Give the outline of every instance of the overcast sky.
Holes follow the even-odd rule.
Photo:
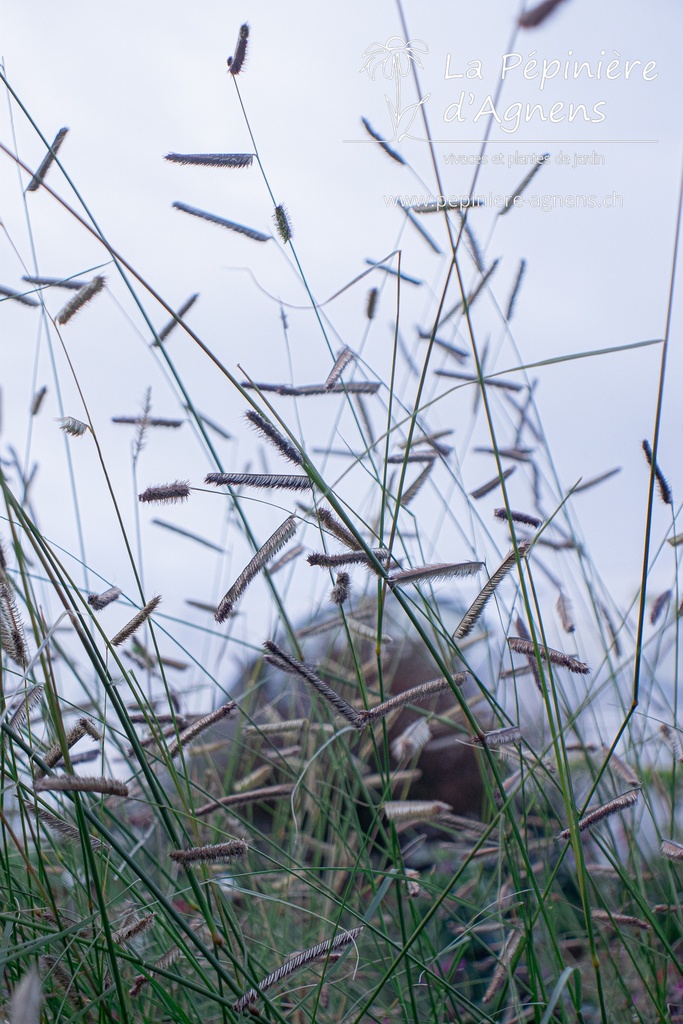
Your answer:
[[[238,84],[268,183],[290,214],[298,258],[315,301],[323,302],[376,261],[401,248],[403,270],[425,283],[401,289],[401,333],[419,360],[416,326],[431,327],[449,264],[442,218],[422,218],[443,253],[434,253],[388,196],[437,193],[434,172],[419,110],[406,138],[392,143],[409,165],[391,161],[364,133],[362,115],[387,139],[398,80],[380,51],[405,35],[394,2],[296,3],[168,2],[58,5],[41,0],[29,6],[3,3],[1,52],[8,81],[43,135],[51,141],[62,126],[71,128],[59,157],[106,238],[173,307],[200,292],[188,322],[232,372],[259,380],[323,381],[332,360],[290,252],[276,239],[261,244],[171,209],[178,200],[271,234],[272,203],[258,166],[228,171],[164,163],[164,153],[253,152],[254,147],[227,64],[242,22],[250,22],[248,59]],[[412,76],[400,77],[402,111],[423,99],[445,192],[470,193],[478,143],[492,129],[475,191],[483,196],[510,195],[528,171],[528,156],[550,154],[525,196],[530,202],[500,219],[490,206],[472,212],[470,222],[489,263],[502,259],[474,319],[481,345],[490,336],[489,373],[574,353],[664,337],[681,169],[680,65],[681,7],[672,0],[647,4],[569,0],[538,31],[513,31],[518,8],[505,0],[466,5],[426,0],[404,4],[412,52],[421,61],[419,97]],[[63,329],[63,337],[129,525],[135,521],[129,428],[112,426],[111,415],[135,414],[149,385],[155,416],[184,416],[177,389],[150,342],[149,330],[106,253],[44,190],[22,197],[28,178],[0,153],[0,285],[16,289],[35,265],[45,275],[87,277],[103,263],[109,290]],[[529,370],[561,487],[619,465],[622,474],[574,504],[599,569],[621,603],[632,595],[639,579],[647,477],[639,441],[652,435],[661,348],[653,347]],[[40,465],[31,497],[42,527],[53,540],[75,555],[78,545],[52,366],[40,310],[0,303],[1,455]],[[145,584],[177,616],[187,595],[213,601],[242,564],[248,548],[238,543],[233,563],[151,526],[155,514],[232,547],[223,498],[199,495],[182,510],[141,510]],[[331,348],[363,345],[364,375],[389,377],[396,303],[395,283],[376,272],[324,309]],[[176,330],[167,348],[200,411],[223,424],[236,440],[214,439],[227,469],[260,458],[240,419],[245,404],[202,352]],[[69,441],[83,515],[89,569],[136,596],[92,443]],[[198,483],[213,466],[188,423],[171,439],[154,432],[138,462],[139,488],[176,477]],[[660,459],[676,491],[681,489],[680,306],[675,307]],[[0,112],[0,139],[34,169],[46,147],[17,102],[5,97]],[[338,443],[330,406],[299,406],[307,447]],[[468,436],[469,398],[436,402],[430,424],[456,428],[456,446]],[[64,413],[85,419],[83,404],[57,337],[52,336]],[[538,196],[594,196],[597,208],[536,209],[530,200]],[[466,488],[492,476],[492,462],[460,449]],[[500,324],[521,257],[528,266],[510,334]],[[379,312],[365,341],[364,297],[372,283],[383,286]],[[452,559],[453,537],[435,523],[429,558]],[[292,505],[284,501],[282,514],[265,505],[253,520],[263,539]],[[82,213],[82,206],[59,170],[53,167],[47,183]],[[167,322],[167,313],[138,285],[137,291],[155,327]],[[565,76],[565,61],[585,61],[594,78]],[[529,124],[515,124],[516,104],[542,107]],[[31,424],[29,412],[34,390],[49,388],[43,408]],[[401,365],[401,398],[409,402],[417,383]],[[46,309],[54,317],[68,293],[45,292]],[[486,100],[500,89],[497,125],[486,113]],[[656,509],[657,541],[666,536],[667,514]],[[561,70],[543,83],[537,71],[557,60]],[[471,259],[462,253],[466,285],[477,278]],[[432,376],[426,395],[430,399],[447,389]],[[284,339],[279,302],[287,306],[289,348]],[[466,333],[460,328],[449,339],[467,345]],[[568,122],[570,104],[585,106],[576,116]],[[436,353],[434,366],[453,365]],[[657,582],[668,586],[668,564]],[[295,406],[277,406],[290,419]],[[487,437],[480,422],[474,439]]]

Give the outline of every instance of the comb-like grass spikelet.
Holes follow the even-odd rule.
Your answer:
[[[404,820],[417,821],[428,821],[433,820],[445,813],[449,813],[452,809],[450,805],[439,800],[429,801],[392,801],[384,804],[383,810],[386,817],[389,821],[400,821]]]
[[[184,864],[189,863],[223,861],[246,856],[249,849],[248,843],[242,839],[236,839],[223,843],[192,848],[184,850],[180,849],[171,851],[169,855],[173,861]]]
[[[360,550],[360,545],[353,535],[334,515],[331,510],[320,506],[314,513],[319,523],[344,544],[348,548],[356,551]]]
[[[612,815],[623,811],[634,804],[638,799],[640,792],[640,788],[634,788],[605,803],[578,820],[577,825],[580,832],[590,829]],[[570,829],[565,829],[558,836],[558,840],[567,840],[571,834]]]
[[[616,927],[629,927],[641,930],[645,930],[652,931],[652,926],[648,922],[634,916],[611,912],[597,908],[591,908],[591,918],[595,921]]]
[[[480,383],[479,377],[474,374],[468,374],[458,371],[443,369],[435,370],[435,375],[442,377],[455,379],[473,383]],[[518,391],[523,390],[523,385],[507,380],[499,380],[493,377],[484,377],[484,386],[493,387],[509,391]]]
[[[466,638],[482,614],[486,605],[499,585],[516,563],[516,555],[513,548],[508,554],[501,564],[481,590],[464,616],[453,634],[453,638],[457,640]],[[527,542],[517,545],[520,559],[524,557],[531,546]]]
[[[540,26],[559,7],[563,0],[542,0],[542,2],[533,7],[521,14],[518,20],[519,27],[528,29]]]
[[[47,392],[47,386],[43,386],[35,393],[31,407],[31,415],[33,416],[37,415]]]
[[[375,316],[379,291],[375,286],[368,293],[366,303],[366,316],[368,320],[372,320]]]
[[[105,282],[105,277],[101,275],[97,275],[75,294],[71,300],[60,310],[55,319],[56,323],[62,326],[64,325],[103,289]]]
[[[522,739],[521,729],[517,726],[512,726],[490,731],[484,734],[482,738],[482,743],[487,747],[491,748],[510,745],[515,745],[521,743]]]
[[[161,596],[158,595],[153,598],[112,638],[111,643],[113,647],[119,646],[132,636],[148,619],[161,601]]]
[[[587,674],[591,671],[586,664],[562,652],[539,645],[538,652],[541,659],[566,668],[570,671],[579,674]],[[507,642],[511,650],[531,658],[537,656],[533,641],[517,637],[508,637]]]
[[[432,458],[425,466],[418,476],[402,495],[400,502],[401,506],[407,507],[418,494],[432,472],[436,461]]]
[[[267,562],[275,556],[294,535],[298,527],[296,516],[290,516],[268,539],[250,561],[233,585],[220,602],[214,617],[217,622],[222,623],[233,610],[234,606],[251,582],[266,566]]]
[[[500,259],[496,258],[487,270],[482,272],[482,276],[480,281],[468,295],[465,301],[465,305],[461,299],[452,309],[442,316],[439,322],[439,327],[446,322],[457,313],[464,309],[464,305],[469,310],[472,306],[496,270],[500,263]],[[521,385],[517,385],[515,389],[521,389]],[[486,383],[494,383],[490,381]]]
[[[580,483],[572,490],[574,494],[587,490],[605,481],[615,475],[621,472],[621,467],[617,467],[599,474]]]
[[[509,515],[510,519],[514,522],[523,525],[536,529],[542,525],[543,521],[542,519],[527,513],[514,510],[510,510]],[[508,511],[504,508],[494,508],[494,516],[501,521],[508,521]]]
[[[310,667],[294,658],[279,647],[271,640],[264,642],[263,646],[267,653],[264,659],[289,674],[297,675],[301,677],[332,705],[334,709],[359,730],[364,727],[365,721],[362,715],[357,711],[331,687],[319,677]]]
[[[276,447],[282,456],[294,464],[299,466],[303,465],[303,457],[291,442],[267,420],[254,410],[249,410],[244,414],[247,421],[271,443]]]
[[[671,489],[658,464],[653,458],[651,446],[648,440],[644,439],[642,442],[642,448],[648,463],[653,469],[656,478],[661,499],[664,504],[673,505],[673,499]]]
[[[282,979],[290,975],[312,961],[323,959],[334,959],[334,954],[356,940],[363,930],[362,926],[339,933],[333,940],[326,940],[310,948],[289,957],[283,966],[262,980],[256,989],[252,988],[248,991],[235,1002],[232,1008],[235,1012],[241,1012],[255,1002],[260,994],[270,988]]]
[[[178,325],[178,320],[174,317],[159,331],[157,336],[158,340],[154,342],[155,345],[164,342],[170,334]],[[194,293],[189,297],[177,311],[177,318],[183,318],[187,312],[191,309],[199,297],[199,293]]]
[[[353,351],[346,345],[338,355],[328,377],[325,382],[325,389],[329,391],[337,384],[344,370],[355,357]]]
[[[377,630],[366,623],[351,617],[347,617],[347,624],[349,632],[374,644],[380,641],[385,644],[389,644],[393,642],[393,637],[383,633],[378,636]]]
[[[242,71],[246,57],[249,34],[249,27],[248,23],[243,23],[240,28],[237,43],[233,55],[227,59],[228,70],[231,75],[236,76]]]
[[[116,601],[121,595],[122,591],[117,587],[112,587],[107,590],[99,594],[91,593],[87,596],[88,603],[95,611],[101,611],[110,604]]]
[[[143,492],[138,495],[139,502],[144,503],[169,504],[185,501],[190,496],[191,489],[188,481],[175,481],[171,483],[159,485],[149,487]]]
[[[58,776],[48,776],[35,781],[35,788],[36,792],[89,792],[127,797],[129,792],[126,784],[120,780],[98,777],[77,776],[69,775],[60,775]]]
[[[230,701],[194,722],[180,733],[168,747],[168,756],[172,759],[177,756],[181,749],[185,747],[215,723],[229,717],[237,708],[235,701]]]
[[[418,718],[399,734],[391,743],[391,752],[394,759],[398,762],[416,757],[430,740],[432,734],[426,718]]]
[[[210,802],[196,809],[195,816],[200,817],[221,808],[235,807],[289,797],[295,787],[295,783],[286,783],[256,789],[246,792],[233,793]]]
[[[59,287],[70,290],[77,291],[88,283],[87,282],[76,278],[62,278],[25,275],[23,275],[22,280],[40,287]]]
[[[73,417],[70,416],[66,417],[62,417],[57,420],[60,424],[62,430],[71,437],[80,437],[84,435],[89,428],[87,424]]]
[[[355,381],[337,384],[330,388],[326,388],[325,384],[304,385],[300,386],[283,384],[253,383],[245,380],[241,385],[246,389],[257,389],[263,392],[273,392],[283,396],[302,397],[318,396],[328,394],[343,394],[372,395],[376,394],[380,386],[380,381]]]
[[[669,589],[660,594],[653,603],[650,616],[650,624],[655,625],[670,602],[672,595],[671,589]]]
[[[283,243],[287,244],[291,239],[293,234],[288,213],[284,205],[280,204],[275,207],[273,218],[278,233]]]
[[[420,463],[425,463],[433,462],[437,456],[437,451],[417,451],[408,453],[398,453],[388,456],[386,460],[387,464]]]
[[[80,843],[82,834],[77,827],[61,819],[52,813],[43,808],[39,808],[37,813],[41,824],[54,833],[60,836],[69,842]],[[95,837],[90,835],[87,840],[93,850],[101,849],[103,845],[101,841]]]
[[[240,168],[250,167],[253,163],[254,153],[227,153],[205,154],[183,154],[172,152],[165,154],[164,159],[170,162],[183,165],[208,166],[226,168]]]
[[[514,206],[516,198],[520,198],[540,169],[549,159],[549,154],[546,153],[541,156],[530,172],[526,175],[513,194],[507,198],[505,204],[499,211],[499,216],[506,214]]]
[[[413,687],[369,709],[359,712],[360,716],[364,723],[376,721],[384,717],[396,709],[409,704],[421,704],[437,693],[452,689],[451,681],[443,677]],[[462,686],[466,680],[466,671],[452,675],[453,683],[457,686]]]
[[[521,259],[517,274],[509,300],[506,314],[506,318],[508,322],[512,319],[514,312],[516,303],[526,269],[526,259]]]
[[[265,242],[272,239],[272,236],[249,227],[200,209],[191,206],[179,201],[175,201],[172,205],[172,207],[186,213],[236,232],[256,241]]]
[[[340,605],[346,602],[349,597],[351,585],[351,578],[348,572],[342,571],[337,574],[335,583],[330,593],[330,601],[336,605]]]
[[[142,934],[150,928],[154,922],[157,916],[155,912],[151,912],[144,915],[142,918],[135,920],[112,933],[112,940],[118,944],[121,944]]]
[[[69,128],[63,127],[58,132],[49,150],[28,185],[25,191],[37,191],[42,183],[69,131]]]
[[[575,632],[576,627],[573,619],[571,603],[567,597],[560,591],[557,601],[556,606],[564,632],[568,634]]]
[[[37,707],[42,699],[44,686],[37,684],[31,687],[16,700],[11,705],[8,712],[7,726],[11,729],[17,731],[27,720],[30,712]]]
[[[665,858],[676,861],[683,861],[683,844],[681,844],[672,840],[663,840],[661,844],[661,853]]]
[[[288,551],[279,559],[269,567],[269,572],[271,576],[283,569],[288,564],[302,554],[305,549],[303,545],[296,545]]]
[[[362,116],[361,121],[368,134],[377,142],[382,150],[390,157],[401,165],[405,165],[405,159],[384,140],[381,135],[374,130],[366,118]]]
[[[683,749],[678,731],[669,727],[664,722],[660,726],[660,732],[664,740],[671,749],[675,759],[680,763],[683,763]]]
[[[358,564],[366,566],[374,571],[376,568],[372,562],[370,556],[364,551],[351,551],[335,554],[330,554],[319,552],[313,552],[306,557],[309,565],[324,568],[336,568],[340,566]],[[389,554],[388,549],[383,548],[379,549],[372,549],[372,553],[379,562],[388,560]]]
[[[641,782],[631,767],[624,762],[614,753],[610,754],[609,748],[604,744],[601,749],[604,757],[609,759],[609,766],[615,774],[619,776],[626,784],[634,788],[640,788]]]
[[[91,720],[86,718],[80,718],[65,736],[67,751],[82,738],[87,734],[97,742],[101,742],[102,737]],[[63,757],[63,747],[59,742],[52,745],[42,756],[42,760],[48,768],[53,768]],[[35,778],[43,777],[45,773],[42,768],[36,771]]]
[[[3,296],[8,299],[13,300],[23,305],[31,307],[38,307],[40,303],[26,295],[15,290],[0,285],[0,296]]]
[[[493,974],[492,979],[482,999],[483,1004],[491,1001],[494,996],[503,985],[508,974],[509,968],[521,941],[524,933],[521,929],[515,929],[508,934],[499,962]]]
[[[476,500],[484,497],[494,490],[505,480],[515,472],[516,466],[505,468],[500,476],[495,477],[476,489],[470,492],[470,496]]]
[[[205,483],[217,486],[249,486],[262,489],[279,489],[297,491],[311,489],[312,484],[308,476],[291,474],[262,474],[240,473],[209,473],[205,479]]]
[[[15,663],[24,669],[28,664],[29,658],[23,625],[10,586],[0,577],[0,643],[4,651]]]
[[[165,428],[176,429],[181,427],[186,420],[180,419],[143,416],[112,416],[111,421],[117,424],[125,424],[138,426],[146,431],[149,428]]]
[[[456,578],[466,578],[476,574],[484,567],[484,562],[476,562],[453,563],[445,563],[421,566],[394,572],[388,579],[388,583],[391,588],[409,583],[417,584],[426,581]]]
[[[153,974],[155,970],[160,971],[165,971],[182,956],[182,950],[177,946],[173,946],[167,953],[154,963],[150,969]],[[142,974],[138,974],[135,978],[132,985],[129,990],[129,995],[133,998],[137,998],[145,985],[149,983],[149,978]]]

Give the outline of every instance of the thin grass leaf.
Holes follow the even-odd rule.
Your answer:
[[[250,561],[233,585],[225,595],[219,604],[214,617],[217,622],[222,623],[234,609],[235,605],[254,578],[266,567],[267,562],[273,558],[294,535],[298,527],[298,522],[295,516],[290,516],[268,539]]]
[[[152,525],[158,526],[173,532],[188,539],[190,539],[216,552],[223,553],[225,549],[219,545],[190,531],[173,524],[157,518],[151,520]]]
[[[267,234],[203,210],[194,207],[179,201],[172,202],[172,207],[178,210],[241,234],[253,240],[261,242],[265,242],[272,239],[272,235]]]
[[[485,607],[497,588],[516,563],[516,555],[513,548],[508,554],[477,596],[463,617],[453,634],[455,641],[467,637],[483,612]],[[518,551],[520,559],[524,557],[531,546],[525,542],[518,545]]]

